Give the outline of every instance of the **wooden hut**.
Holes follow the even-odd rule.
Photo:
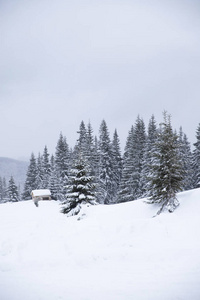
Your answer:
[[[38,201],[43,200],[51,200],[51,194],[50,190],[46,189],[40,189],[36,190],[32,190],[31,194],[32,198],[32,199],[34,202],[37,207],[38,205]]]

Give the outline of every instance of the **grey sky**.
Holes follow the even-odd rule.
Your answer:
[[[25,157],[29,158],[32,151],[37,155],[47,145],[49,152],[53,153],[61,130],[65,136],[70,146],[74,146],[77,138],[77,131],[82,120],[87,124],[89,119],[97,136],[102,118],[106,120],[112,138],[114,129],[117,128],[123,149],[131,125],[135,123],[138,114],[142,117],[147,125],[152,114],[154,114],[158,123],[162,120],[162,111],[167,110],[172,116],[172,122],[177,131],[182,126],[192,144],[195,140],[195,132],[200,120],[200,2],[191,0],[173,1],[100,0],[75,0],[71,1],[61,0],[36,0],[32,1],[18,0],[0,0],[0,134],[1,140],[0,155],[15,158]]]

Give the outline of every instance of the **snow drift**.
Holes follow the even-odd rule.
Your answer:
[[[159,207],[144,203],[143,199],[126,203],[107,206],[85,206],[78,216],[68,218],[59,212],[61,207],[57,201],[42,201],[37,209],[31,201],[21,202],[12,204],[8,203],[0,205],[0,300],[7,300],[58,300],[62,299],[77,300],[151,300],[200,299],[200,197],[200,188],[178,194],[180,205],[173,214],[165,213],[152,219]]]

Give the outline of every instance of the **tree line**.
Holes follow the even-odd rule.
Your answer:
[[[15,181],[12,175],[11,174],[9,181],[7,182],[6,178],[0,176],[0,203],[9,202],[16,202],[21,200],[20,193],[20,186],[17,186],[15,183]]]
[[[193,151],[186,135],[180,126],[179,133],[172,129],[171,116],[164,112],[163,115],[163,122],[158,125],[153,114],[146,129],[143,119],[138,116],[134,124],[129,130],[123,155],[121,153],[120,140],[116,129],[111,140],[110,135],[105,119],[101,122],[98,137],[93,135],[93,130],[90,123],[86,126],[82,120],[78,132],[78,139],[73,149],[69,147],[66,137],[61,133],[56,146],[55,154],[50,155],[46,145],[42,154],[39,153],[37,157],[32,152],[22,195],[22,200],[30,199],[30,194],[33,189],[50,189],[53,199],[63,201],[63,212],[69,212],[70,207],[76,211],[79,204],[86,199],[102,204],[110,204],[131,201],[139,198],[146,197],[149,203],[160,203],[160,212],[165,208],[172,212],[178,205],[176,197],[176,192],[183,190],[187,190],[200,187],[200,123],[196,132],[196,140]],[[77,205],[73,204],[72,198],[77,203]],[[87,193],[91,195],[87,199]]]

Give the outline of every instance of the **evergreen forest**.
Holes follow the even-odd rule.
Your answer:
[[[46,145],[43,151],[36,156],[31,154],[24,187],[21,193],[16,185],[12,176],[7,185],[4,178],[0,178],[0,202],[4,199],[13,202],[21,200],[30,200],[31,191],[35,189],[49,189],[52,195],[52,199],[61,201],[63,205],[62,212],[76,214],[80,211],[80,204],[84,202],[104,204],[112,204],[130,201],[145,197],[148,203],[158,203],[160,208],[158,213],[165,209],[172,213],[179,204],[176,197],[177,192],[200,187],[200,123],[196,131],[196,140],[191,151],[191,145],[181,126],[178,132],[172,128],[171,117],[168,113],[164,111],[162,123],[158,125],[153,114],[146,127],[143,120],[138,116],[135,122],[131,127],[127,135],[124,153],[121,153],[120,140],[116,129],[111,138],[105,119],[101,122],[98,136],[94,136],[92,126],[81,121],[78,132],[78,138],[75,146],[71,149],[67,143],[67,139],[61,132],[58,139],[54,154],[50,154]]]

